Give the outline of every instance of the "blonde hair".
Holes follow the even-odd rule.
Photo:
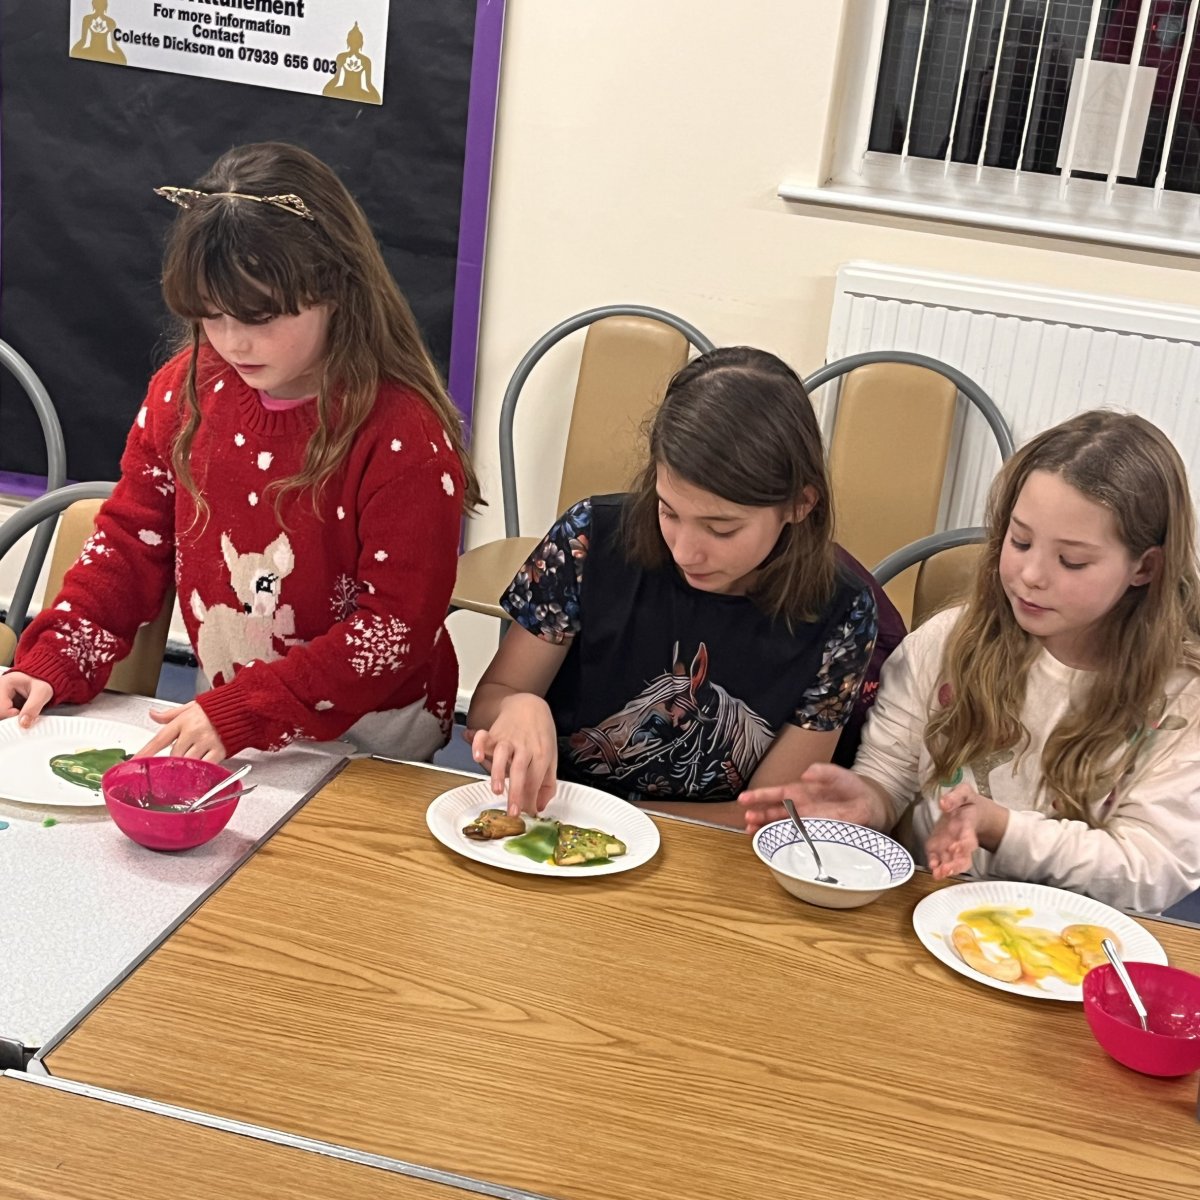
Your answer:
[[[999,561],[1015,502],[1032,471],[1050,472],[1112,513],[1119,538],[1135,559],[1156,546],[1162,553],[1148,583],[1130,587],[1102,620],[1095,659],[1103,664],[1080,703],[1067,712],[1047,738],[1041,757],[1043,784],[1057,815],[1096,824],[1095,807],[1133,766],[1142,732],[1159,718],[1169,675],[1182,666],[1200,671],[1200,585],[1197,574],[1194,512],[1183,464],[1174,446],[1158,428],[1137,415],[1093,410],[1040,434],[1008,461],[989,494],[986,539],[972,593],[949,638],[943,657],[940,693],[949,692],[946,704],[932,712],[924,737],[933,761],[927,785],[935,785],[982,756],[1027,745],[1028,735],[1021,723],[1029,670],[1040,645],[1019,627],[1000,580]]]
[[[431,359],[410,308],[388,270],[363,211],[331,169],[307,151],[285,143],[258,143],[235,148],[225,153],[199,181],[171,227],[165,253],[162,284],[165,303],[186,325],[184,341],[192,350],[184,387],[186,415],[173,449],[174,471],[203,514],[208,509],[196,486],[190,463],[191,446],[201,418],[196,389],[196,365],[202,338],[201,319],[216,310],[250,322],[322,303],[331,304],[326,355],[316,400],[318,420],[297,475],[270,483],[277,515],[286,494],[307,489],[315,503],[324,483],[346,458],[356,434],[372,410],[382,380],[395,381],[419,394],[436,415],[459,459],[465,479],[464,508],[469,511],[481,503],[478,483],[464,445],[461,421]],[[282,193],[299,197],[312,219],[278,204],[246,201],[245,197],[277,197]]]
[[[816,499],[804,520],[787,522],[758,575],[751,597],[763,611],[788,623],[815,620],[833,596],[835,572],[832,501],[818,422],[801,381],[792,369],[769,352],[747,347],[725,347],[701,355],[675,374],[649,424],[649,456],[623,512],[623,536],[632,560],[651,568],[671,562],[658,519],[657,470],[661,463],[683,480],[738,505],[760,507],[797,505],[808,488]]]

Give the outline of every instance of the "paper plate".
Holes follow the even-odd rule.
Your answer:
[[[562,878],[582,879],[632,870],[650,860],[660,847],[659,831],[651,819],[632,804],[599,790],[568,782],[559,782],[557,793],[543,814],[547,819],[602,830],[613,835],[626,844],[627,853],[606,863],[590,867],[566,866],[537,862],[504,849],[506,840],[474,841],[461,832],[484,809],[504,807],[504,799],[495,795],[485,779],[447,791],[433,800],[426,812],[427,824],[436,839],[451,850],[477,862],[515,872]]]
[[[105,805],[100,791],[70,783],[54,774],[49,767],[50,758],[62,754],[71,754],[90,749],[120,748],[130,754],[135,753],[154,736],[155,731],[126,723],[86,717],[49,715],[39,717],[30,729],[23,729],[14,717],[0,722],[0,798],[20,803],[53,806],[89,807]]]
[[[1082,1002],[1082,987],[1052,974],[1038,980],[1023,979],[1013,982],[996,979],[968,965],[953,944],[952,933],[964,912],[981,908],[1009,910],[1016,930],[1042,930],[1056,935],[1069,925],[1083,924],[1103,926],[1115,934],[1119,951],[1126,960],[1166,964],[1167,956],[1161,945],[1143,926],[1119,911],[1086,896],[1044,885],[1002,881],[977,881],[943,888],[922,898],[913,912],[913,926],[921,942],[934,956],[960,974],[998,990],[1041,999]],[[1029,915],[1020,915],[1010,910],[1029,911]]]

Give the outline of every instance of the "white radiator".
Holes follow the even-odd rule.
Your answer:
[[[866,350],[900,349],[929,355],[964,371],[992,396],[1009,424],[1018,446],[1036,433],[1080,411],[1100,407],[1136,411],[1162,428],[1173,440],[1188,467],[1194,502],[1200,494],[1200,440],[1196,435],[1200,403],[1200,309],[929,272],[862,262],[847,264],[838,273],[827,351],[828,361]],[[988,485],[1000,463],[993,436],[981,416],[965,417],[970,406],[962,396],[939,524],[947,528],[981,523]],[[813,396],[826,433],[832,426],[837,401],[831,384]]]

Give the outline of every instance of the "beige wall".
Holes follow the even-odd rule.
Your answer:
[[[563,317],[591,305],[623,301],[656,304],[688,317],[718,343],[751,343],[776,351],[803,373],[822,362],[837,267],[858,258],[1171,302],[1197,304],[1197,264],[1189,260],[928,223],[866,217],[788,205],[774,195],[783,179],[819,183],[827,147],[842,12],[870,0],[751,0],[739,5],[692,0],[509,0],[479,362],[474,452],[491,505],[470,527],[470,543],[502,535],[496,434],[500,395],[517,360],[539,334]],[[552,520],[576,347],[548,359],[522,401],[517,434],[523,533],[538,533]],[[495,646],[496,622],[456,613],[450,625],[463,662],[463,687],[471,687]]]

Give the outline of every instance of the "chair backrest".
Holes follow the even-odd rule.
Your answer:
[[[62,486],[66,479],[66,459],[64,438],[56,410],[42,382],[28,362],[6,342],[0,340],[0,363],[10,371],[24,390],[38,418],[45,441],[47,473],[47,491],[54,491]],[[18,578],[5,624],[18,635],[31,602],[38,577],[53,534],[53,524],[45,524],[35,530],[28,558]],[[0,641],[0,659],[9,640],[5,638]],[[8,657],[2,661],[10,661],[12,647],[8,645]]]
[[[601,319],[587,329],[571,414],[557,511],[561,512],[584,497],[625,490],[638,464],[638,437],[645,419],[662,397],[672,376],[688,362],[689,342],[679,330],[643,316],[614,316]]]
[[[918,568],[913,605],[912,627],[916,628],[936,612],[966,599],[973,585],[982,549],[981,543],[946,548],[926,559]]]
[[[880,584],[889,587],[902,573],[916,567],[916,575],[912,618],[908,626],[913,630],[936,612],[966,598],[974,579],[986,531],[980,526],[939,532],[917,540],[889,555],[875,566],[872,573]]]
[[[0,557],[7,553],[26,532],[37,527],[48,528],[53,537],[56,522],[62,513],[47,578],[45,602],[50,602],[61,586],[64,575],[77,558],[85,540],[93,531],[95,514],[115,485],[110,482],[68,484],[33,501],[0,525]],[[157,617],[139,629],[129,656],[114,666],[107,686],[110,690],[151,695],[155,694],[173,608],[173,590],[167,595]],[[27,609],[10,614],[22,628]],[[32,563],[34,580],[40,573],[43,557]],[[10,663],[15,640],[0,660]],[[36,550],[36,543],[29,552],[32,560]]]
[[[621,490],[627,486],[637,462],[637,438],[642,421],[662,395],[671,376],[687,361],[689,344],[704,353],[714,348],[712,342],[685,320],[663,310],[637,305],[610,305],[591,309],[564,320],[538,339],[521,360],[505,391],[500,418],[501,475],[506,537],[520,535],[513,433],[517,399],[533,368],[550,348],[579,329],[588,328],[572,407],[559,494],[559,512],[584,496]]]
[[[926,356],[897,351],[883,351],[851,356],[827,365],[804,381],[808,391],[844,375],[829,447],[829,464],[839,542],[864,562],[872,562],[931,533],[936,526],[960,391],[982,413],[994,433],[1002,462],[1013,453],[1013,441],[1008,426],[989,396],[973,381],[954,368]],[[904,615],[913,613],[916,571],[892,582],[888,593]]]

